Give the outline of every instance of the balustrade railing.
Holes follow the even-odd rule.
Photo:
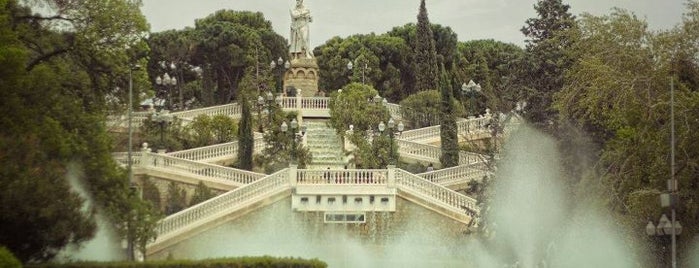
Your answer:
[[[440,158],[441,154],[441,148],[435,146],[399,139],[396,140],[398,147],[398,151],[401,157],[411,158],[425,161],[438,162]]]
[[[300,98],[301,104],[301,109],[306,110],[325,110],[329,109],[329,98],[327,97],[302,97],[304,98]]]
[[[214,180],[222,180],[229,183],[234,186],[238,186],[251,183],[262,178],[267,175],[248,171],[225,167],[217,165],[199,162],[161,154],[150,154],[150,159],[149,163],[142,163],[145,167],[192,175],[196,175],[210,178]]]
[[[473,217],[479,215],[479,210],[476,200],[440,185],[434,183],[403,170],[396,169],[395,173],[396,179],[396,184],[399,189],[421,197],[436,203],[440,203],[445,206],[459,212]]]
[[[467,183],[473,180],[480,180],[489,174],[488,169],[485,163],[480,162],[467,165],[461,165],[454,167],[448,168],[417,174],[416,175],[430,181],[444,186],[462,183]]]
[[[205,161],[225,157],[236,157],[239,146],[238,141],[196,148],[168,153],[167,155],[194,161]],[[262,135],[255,135],[253,153],[261,153],[265,149],[266,144]]]
[[[296,183],[302,185],[336,184],[345,185],[387,185],[387,170],[349,170],[345,169],[339,170],[337,169],[329,170],[297,170]]]
[[[250,184],[241,187],[218,196],[196,205],[169,216],[161,220],[156,228],[159,237],[166,236],[188,227],[198,221],[206,222],[212,220],[211,217],[222,216],[221,213],[231,213],[255,202],[285,190],[289,189],[288,169],[284,169],[280,171]]]
[[[203,108],[176,112],[171,113],[171,115],[184,120],[191,120],[195,118],[200,115],[206,115],[210,116],[223,115],[229,116],[235,118],[239,118],[242,112],[240,106],[236,103],[222,105]]]
[[[401,106],[397,104],[391,103],[387,103],[384,105],[388,110],[389,112],[391,117],[398,120],[402,119]]]
[[[410,130],[402,132],[399,137],[400,139],[408,141],[418,141],[427,139],[431,139],[440,138],[440,125],[434,126],[417,129]]]
[[[117,153],[112,153],[112,158],[119,164],[124,166],[128,165],[128,152],[115,152]],[[140,165],[141,163],[141,157],[142,153],[140,152],[132,152],[132,165]]]

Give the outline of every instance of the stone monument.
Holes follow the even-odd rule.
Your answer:
[[[316,95],[318,91],[319,67],[310,47],[310,37],[309,24],[313,21],[309,10],[303,4],[303,0],[296,0],[296,5],[294,9],[290,11],[291,19],[290,44],[289,54],[290,56],[290,68],[286,73],[284,79],[284,87],[286,95],[294,95],[301,94],[301,96],[307,97]]]

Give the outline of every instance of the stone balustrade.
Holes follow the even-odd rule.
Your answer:
[[[327,184],[342,185],[386,185],[388,181],[387,180],[388,175],[386,170],[363,170],[331,169],[325,170],[298,170],[297,172],[296,183],[302,185],[310,185],[308,184],[317,185]]]
[[[242,209],[251,204],[289,188],[288,169],[284,169],[257,181],[228,192],[186,209],[162,219],[159,223],[156,229],[158,236],[157,240],[153,244],[157,243],[161,240],[177,235],[182,229],[191,228],[198,222],[202,225],[233,212]]]
[[[207,162],[218,161],[224,159],[231,159],[237,156],[239,145],[237,140],[233,142],[225,143],[179,151],[168,153],[167,155],[174,157],[186,159],[194,161],[200,161]],[[253,152],[256,153],[260,153],[265,149],[266,144],[262,135],[260,134],[255,136]]]
[[[480,210],[477,205],[477,200],[447,188],[443,186],[429,181],[423,178],[402,170],[396,168],[395,173],[396,186],[401,190],[420,197],[429,201],[435,204],[442,204],[442,207],[447,207],[453,211],[473,217],[477,216]]]
[[[397,104],[389,103],[385,103],[384,106],[388,109],[390,116],[396,120],[402,120],[401,106]]]
[[[170,172],[197,177],[203,177],[211,179],[213,181],[223,181],[234,186],[239,186],[251,183],[263,178],[266,174],[263,174],[205,163],[179,158],[162,154],[158,154],[146,153],[141,156],[147,160],[141,160],[141,166],[150,169],[154,169],[166,172]]]
[[[417,129],[409,130],[402,132],[399,137],[401,140],[410,141],[415,141],[432,140],[440,137],[440,125],[434,126]]]
[[[395,139],[396,143],[398,147],[398,152],[401,157],[404,158],[414,159],[420,161],[425,161],[434,163],[438,163],[441,155],[441,148],[436,146],[429,145],[400,139]]]
[[[470,181],[475,180],[480,180],[484,177],[489,175],[488,169],[485,163],[481,162],[466,165],[462,165],[419,174],[415,174],[427,180],[443,186],[447,186],[459,184],[466,184]]]
[[[242,111],[240,106],[236,103],[228,104],[203,108],[190,110],[174,112],[171,113],[172,116],[179,118],[183,120],[192,120],[200,115],[207,115],[211,117],[218,115],[224,115],[229,116],[233,118],[240,118]]]
[[[128,165],[128,152],[118,152],[116,153],[112,153],[112,157],[119,165],[126,166]],[[141,163],[141,152],[132,152],[132,165],[140,165]]]
[[[329,99],[331,98],[325,97],[302,97],[304,98],[299,98],[300,104],[301,109],[306,110],[329,110]]]

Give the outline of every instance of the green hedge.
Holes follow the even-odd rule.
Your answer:
[[[5,268],[21,268],[22,266],[20,262],[9,250],[4,247],[0,246],[0,267]]]
[[[171,268],[175,267],[180,268],[257,268],[323,268],[328,267],[326,263],[316,259],[309,260],[297,258],[279,258],[267,256],[261,257],[243,257],[219,259],[196,260],[178,260],[158,261],[136,262],[80,262],[57,264],[59,263],[52,263],[32,265],[26,267],[47,268],[98,268],[102,267],[119,268]]]

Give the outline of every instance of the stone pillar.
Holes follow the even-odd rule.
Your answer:
[[[149,148],[148,147],[148,143],[143,143],[141,150],[142,154],[141,157],[141,161],[140,165],[145,168],[152,165],[151,149]]]
[[[387,168],[388,172],[387,173],[387,184],[388,188],[396,188],[396,179],[395,177],[396,169],[395,165],[388,165]]]
[[[289,180],[289,183],[292,188],[295,188],[297,185],[297,166],[298,168],[297,164],[291,164],[290,163],[288,172],[289,172],[288,176]]]

